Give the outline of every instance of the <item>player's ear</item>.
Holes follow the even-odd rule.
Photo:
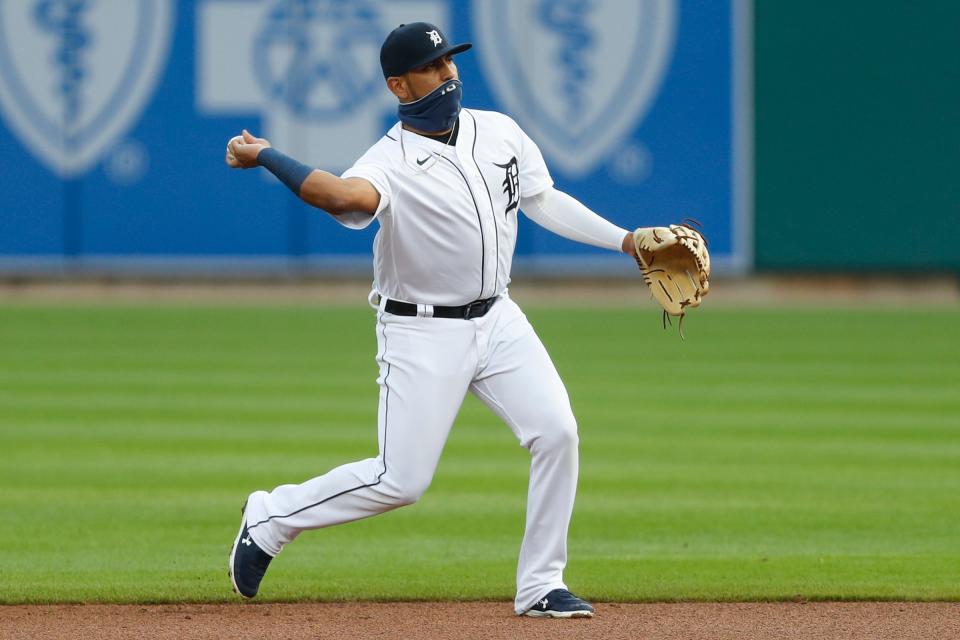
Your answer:
[[[406,82],[403,77],[395,76],[387,77],[386,83],[391,92],[398,98],[400,102],[409,102],[412,98]]]

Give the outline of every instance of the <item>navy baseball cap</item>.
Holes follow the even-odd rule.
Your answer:
[[[451,44],[441,30],[433,24],[421,22],[401,24],[388,35],[381,48],[380,61],[384,77],[399,76],[413,69],[427,64],[449,54],[456,54],[472,48],[472,43]]]

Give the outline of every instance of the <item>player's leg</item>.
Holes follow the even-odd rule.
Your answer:
[[[567,589],[562,579],[567,557],[567,534],[575,496],[578,472],[578,441],[577,426],[565,387],[544,347],[522,312],[508,297],[494,308],[485,356],[481,356],[481,371],[470,389],[509,425],[525,448],[532,454],[525,531],[518,565],[515,609],[518,614],[528,610],[555,589]],[[589,610],[579,610],[576,615],[587,615]]]
[[[379,402],[379,453],[377,457],[343,465],[300,484],[281,485],[270,492],[251,493],[246,509],[246,531],[260,549],[272,557],[304,530],[321,528],[378,514],[416,501],[429,485],[451,427],[476,368],[477,358],[472,329],[467,322],[427,318],[409,318],[383,314],[377,326],[380,397]],[[318,440],[322,438],[321,425],[318,429]]]

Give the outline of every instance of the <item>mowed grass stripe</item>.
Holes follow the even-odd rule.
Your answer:
[[[533,309],[529,314],[567,383],[581,427],[581,487],[570,537],[569,584],[587,597],[611,600],[741,599],[958,599],[956,513],[960,513],[960,393],[960,315],[956,311],[704,310],[688,318],[686,343],[640,311]],[[0,499],[7,532],[27,531],[0,560],[0,601],[229,601],[223,564],[243,498],[251,490],[304,479],[344,462],[376,454],[376,374],[373,314],[365,308],[40,308],[0,307],[0,444],[5,452]],[[432,488],[419,504],[369,520],[304,535],[275,561],[261,597],[268,600],[383,598],[510,598],[523,517],[529,459],[508,429],[470,397],[454,427]]]
[[[762,363],[752,361],[742,362],[725,360],[709,361],[698,357],[696,369],[691,372],[688,360],[677,360],[658,363],[658,372],[682,372],[700,378],[737,375],[737,380],[756,382],[772,382],[779,379],[816,382],[841,381],[848,385],[869,384],[880,382],[918,386],[930,384],[937,386],[952,383],[943,376],[956,371],[956,362],[899,362],[881,365],[877,364],[866,370],[861,363],[831,362],[798,363],[794,362]],[[71,369],[55,370],[42,366],[0,372],[0,382],[7,384],[38,382],[54,384],[141,383],[177,385],[181,384],[210,383],[216,385],[247,384],[295,384],[304,382],[303,372],[278,369],[227,370],[223,369],[199,372],[185,371],[179,368],[145,370],[142,364],[135,363],[131,366],[80,370]],[[346,371],[328,370],[324,362],[309,362],[304,366],[311,367],[308,380],[338,381],[345,373],[356,376],[355,366]],[[22,350],[30,356],[27,364],[36,364],[36,349],[26,347]],[[11,347],[4,345],[4,362],[10,364]],[[636,366],[629,363],[607,363],[610,368]],[[369,352],[371,371],[376,371]]]
[[[867,423],[862,415],[843,410],[821,410],[815,417],[808,414],[784,414],[780,408],[773,406],[767,408],[753,408],[723,425],[724,434],[747,435],[756,431],[799,435],[836,434],[839,426],[845,433],[871,435],[885,432],[902,433],[919,436],[943,434],[952,438],[957,429],[957,417],[951,413],[924,415],[922,421],[916,420],[916,411],[891,411],[869,416]],[[154,412],[98,412],[94,409],[81,414],[73,409],[51,409],[38,412],[34,406],[20,411],[5,413],[5,419],[24,426],[44,428],[53,424],[80,424],[108,428],[127,429],[131,424],[131,415],[137,415],[135,425],[164,431],[172,425],[192,430],[201,427],[214,427],[229,419],[230,428],[260,430],[267,424],[294,428],[306,425],[314,429],[339,428],[342,417],[325,411],[322,416],[296,414],[284,415],[271,412],[265,420],[263,414],[196,415],[188,411],[178,412],[173,416],[161,416]],[[691,429],[703,436],[717,433],[717,409],[713,407],[690,407],[680,418],[674,408],[666,408],[643,415],[646,421],[672,428],[675,435],[677,428]],[[643,437],[631,415],[624,419],[622,411],[610,412],[597,408],[586,423],[581,416],[581,430],[589,430],[593,442],[620,441],[624,433],[633,438]],[[358,425],[351,423],[348,428],[354,434]],[[473,401],[469,397],[465,403],[468,407]],[[67,430],[75,430],[75,426],[67,426]],[[691,424],[702,426],[694,430]]]
[[[56,376],[18,376],[2,382],[7,392],[16,391],[18,396],[43,395],[53,389],[59,394],[87,395],[93,393],[105,394],[122,392],[124,396],[147,395],[173,391],[180,396],[202,395],[230,397],[247,393],[252,390],[265,394],[304,391],[376,393],[375,377],[354,378],[310,376],[286,377],[264,374],[259,379],[252,377],[246,380],[230,379],[212,379],[199,375],[180,378],[131,379],[120,375],[98,375],[94,373],[86,380],[81,373],[70,377]],[[831,387],[828,380],[790,378],[788,388],[784,388],[783,381],[771,380],[769,374],[762,380],[743,379],[737,382],[712,383],[709,388],[697,392],[705,400],[730,400],[772,397],[785,400],[816,398],[823,401],[852,399],[858,401],[866,399],[881,400],[893,397],[898,401],[952,400],[955,406],[960,407],[956,386],[947,381],[879,381],[875,380],[851,381],[838,388]],[[593,393],[622,394],[620,389],[603,387]]]

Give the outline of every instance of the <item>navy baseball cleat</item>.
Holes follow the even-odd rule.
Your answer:
[[[571,618],[580,617],[593,617],[594,609],[590,604],[574,595],[566,589],[555,589],[538,601],[522,615],[533,617]]]
[[[229,559],[229,574],[234,591],[245,598],[252,598],[257,594],[260,584],[273,557],[261,549],[253,540],[248,531],[245,514],[246,502],[241,512],[242,518],[240,530],[232,546]]]

